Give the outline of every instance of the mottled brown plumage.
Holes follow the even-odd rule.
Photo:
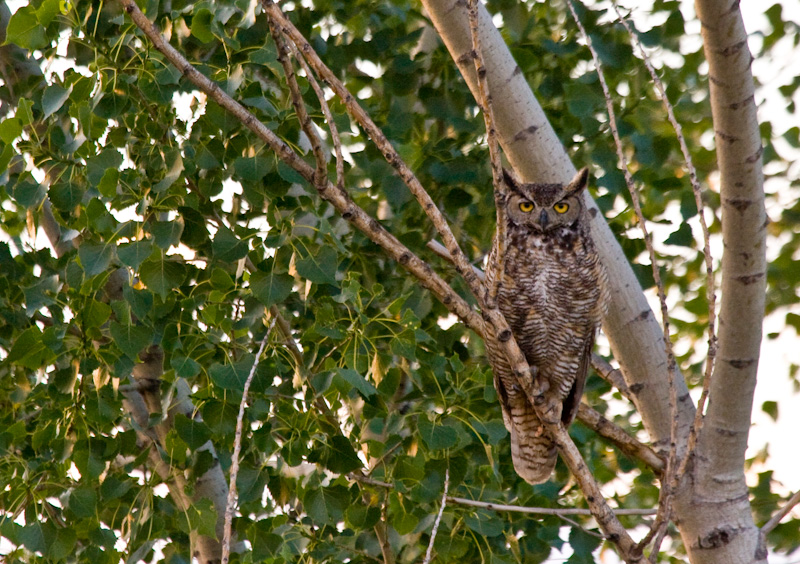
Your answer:
[[[575,417],[587,374],[592,348],[605,306],[605,274],[590,235],[589,219],[583,199],[589,173],[583,168],[569,184],[526,184],[518,182],[506,171],[507,193],[505,199],[507,222],[506,256],[498,257],[496,240],[489,258],[487,288],[492,288],[494,265],[501,259],[502,275],[498,285],[497,302],[544,393],[546,403],[561,406],[561,419],[566,427]],[[533,484],[548,481],[556,462],[556,449],[513,374],[506,358],[498,344],[489,339],[487,348],[505,424],[511,436],[512,457],[515,469],[522,478]]]

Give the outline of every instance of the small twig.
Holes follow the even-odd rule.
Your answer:
[[[236,482],[238,474],[243,428],[243,423],[249,389],[256,372],[260,359],[266,347],[270,334],[275,323],[275,319],[273,318],[262,340],[251,369],[245,382],[240,403],[236,427],[233,453],[231,463],[229,485],[225,516],[222,549],[222,564],[228,564],[230,556],[231,532],[232,519],[236,503],[237,489]]]
[[[614,1],[614,8],[620,20],[638,49],[656,87],[667,112],[668,118],[676,133],[689,175],[703,236],[703,251],[706,270],[706,292],[708,304],[708,350],[705,362],[703,388],[698,402],[694,420],[690,428],[686,451],[676,472],[677,476],[683,475],[696,443],[704,421],[704,407],[708,397],[718,345],[715,328],[716,316],[716,303],[715,280],[713,270],[713,258],[711,253],[709,228],[705,216],[702,192],[694,164],[680,124],[677,120],[662,81],[656,72],[643,46],[633,31],[627,18],[623,17],[618,5]]]
[[[592,510],[580,508],[550,508],[519,506],[486,502],[459,497],[448,496],[448,502],[462,505],[482,508],[494,511],[503,511],[542,515],[559,516],[559,517],[572,515],[583,516],[593,516]],[[647,516],[656,514],[656,510],[652,509],[620,508],[614,508],[613,510],[617,515],[638,516]]]
[[[501,160],[493,110],[492,96],[488,84],[486,67],[480,40],[478,25],[478,0],[469,0],[467,6],[469,24],[472,42],[472,56],[478,81],[478,103],[481,108],[484,118],[492,172],[494,195],[496,211],[496,231],[494,239],[492,252],[496,260],[490,260],[488,264],[489,271],[486,276],[490,282],[486,290],[486,307],[495,307],[497,303],[497,295],[502,275],[507,242],[506,193],[505,181],[503,177]]]
[[[593,516],[592,510],[581,508],[549,508],[514,505],[483,501],[448,495],[446,499],[448,503],[480,508],[498,512],[511,512],[555,516],[575,515],[582,516]],[[390,483],[365,476],[357,472],[353,472],[346,477],[365,484],[388,489],[395,489],[394,485]],[[614,512],[619,515],[634,516],[648,516],[657,514],[655,509],[624,508],[613,508]]]
[[[640,442],[595,410],[584,403],[580,403],[577,416],[580,421],[592,429],[601,436],[608,439],[627,455],[640,460],[646,464],[657,474],[661,475],[664,471],[664,461],[648,446]]]
[[[782,519],[791,512],[794,507],[800,503],[800,491],[795,492],[780,510],[776,512],[774,516],[761,527],[760,531],[762,536],[765,536],[775,529]]]
[[[443,512],[445,507],[448,496],[449,482],[449,468],[446,468],[445,475],[444,490],[441,501],[439,510],[433,526],[430,539],[425,558],[424,557],[423,564],[429,564],[431,559],[434,544]]]
[[[637,546],[638,550],[642,551],[662,527],[667,527],[673,488],[673,482],[676,475],[678,419],[677,412],[677,394],[675,382],[675,373],[677,366],[670,339],[670,322],[664,287],[662,282],[651,235],[648,230],[635,185],[629,170],[616,122],[616,117],[613,102],[599,57],[593,46],[590,38],[576,12],[572,0],[567,0],[567,6],[591,54],[600,83],[603,90],[609,117],[609,124],[614,140],[621,168],[623,172],[640,228],[648,251],[661,308],[663,330],[664,336],[663,340],[668,361],[669,403],[672,416],[669,453],[660,493],[659,511],[653,525],[648,533]]]
[[[344,162],[342,150],[342,145],[337,126],[335,122],[331,111],[323,90],[314,75],[308,64],[299,52],[294,44],[289,44],[296,59],[303,69],[306,76],[320,103],[320,107],[328,125],[336,158],[336,186],[340,189],[344,190]]]
[[[594,369],[598,376],[605,380],[620,391],[628,400],[635,404],[634,395],[625,381],[624,377],[620,369],[614,367],[606,360],[596,354],[592,354],[591,362]]]
[[[307,112],[292,64],[288,56],[290,50],[281,33],[272,19],[268,19],[271,34],[276,45],[278,60],[283,66],[293,105],[302,129],[310,142],[316,163],[313,185],[318,189],[325,186],[328,180],[325,154],[322,149],[321,141]]]

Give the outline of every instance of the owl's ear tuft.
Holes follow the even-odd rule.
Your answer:
[[[519,191],[519,182],[511,171],[503,167],[503,178],[507,186],[512,189]]]
[[[570,182],[566,190],[568,196],[580,193],[582,191],[587,187],[589,171],[587,167],[584,167],[579,170]]]

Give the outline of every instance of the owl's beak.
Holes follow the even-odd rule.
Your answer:
[[[545,230],[548,224],[548,216],[546,210],[542,210],[539,217],[539,222],[542,229],[543,230]]]

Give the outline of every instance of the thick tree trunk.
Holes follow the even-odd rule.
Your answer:
[[[762,149],[754,95],[754,84],[750,67],[752,60],[738,3],[728,0],[696,0],[696,11],[701,22],[705,53],[709,66],[709,84],[721,182],[722,224],[724,251],[722,262],[719,351],[710,390],[710,399],[692,470],[676,506],[681,522],[680,530],[692,562],[736,564],[766,561],[766,549],[759,546],[759,532],[752,520],[743,465],[747,443],[762,333],[766,280],[766,221],[761,160]]]

